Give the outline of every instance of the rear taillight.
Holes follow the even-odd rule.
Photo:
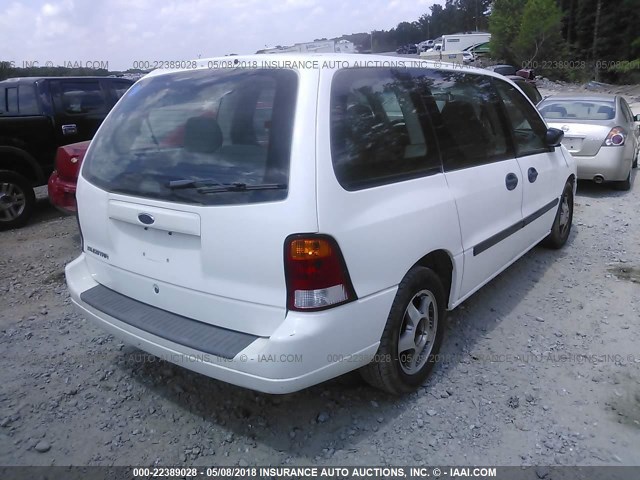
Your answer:
[[[284,255],[287,290],[287,306],[288,310],[305,311],[311,311],[329,308],[352,301],[357,298],[350,279],[343,256],[335,240],[329,236],[309,234],[310,235],[294,235],[286,238]]]
[[[624,145],[626,138],[627,132],[621,127],[614,127],[610,131],[602,145],[605,146],[620,146]]]
[[[87,149],[79,149],[70,145],[58,148],[56,156],[56,170],[61,178],[65,180],[77,180],[79,169]]]

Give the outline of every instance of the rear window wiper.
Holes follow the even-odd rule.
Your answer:
[[[275,190],[286,189],[289,187],[285,184],[247,184],[239,182],[228,184],[223,184],[215,186],[198,188],[198,193],[204,193],[202,194],[210,193],[233,192],[238,192],[262,190]]]
[[[287,184],[248,184],[240,182],[226,183],[221,183],[211,179],[199,179],[195,180],[189,179],[170,180],[167,187],[172,190],[185,189],[196,189],[200,193],[236,192],[259,190],[268,190],[287,189]]]
[[[177,180],[172,180],[168,182],[168,188],[172,190],[181,189],[198,188],[215,185],[221,185],[221,183],[213,179],[179,179]]]

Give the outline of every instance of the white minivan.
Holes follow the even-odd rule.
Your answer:
[[[561,145],[562,131],[548,128],[533,105],[510,80],[491,72],[367,55],[308,55],[254,56],[196,61],[191,69],[152,72],[129,89],[105,120],[87,152],[76,189],[83,253],[65,268],[72,300],[83,314],[123,340],[157,356],[213,378],[263,392],[284,393],[299,390],[359,368],[369,383],[393,393],[409,392],[426,381],[442,342],[446,311],[455,307],[541,241],[557,249],[567,241],[571,229],[576,172],[574,160]]]

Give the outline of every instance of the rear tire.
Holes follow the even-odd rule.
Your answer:
[[[396,395],[412,391],[422,385],[434,367],[442,341],[445,325],[445,290],[441,280],[430,268],[415,267],[409,271],[400,284],[389,314],[376,356],[371,363],[360,369],[360,373],[366,382],[377,388]]]
[[[571,230],[573,214],[573,185],[567,181],[563,190],[556,215],[551,231],[548,236],[544,239],[542,243],[545,247],[553,249],[559,249],[564,246],[568,239]]]
[[[20,174],[10,171],[4,170],[0,172],[0,230],[4,230],[22,227],[26,224],[32,214],[35,203],[35,193],[29,181]]]
[[[626,191],[630,190],[631,186],[631,171],[630,169],[627,179],[622,181],[614,182],[614,188],[621,191]]]

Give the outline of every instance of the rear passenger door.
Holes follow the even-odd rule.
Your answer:
[[[109,111],[107,96],[98,79],[71,79],[51,81],[51,91],[55,114],[55,127],[59,146],[92,139],[95,133]]]
[[[523,175],[523,213],[524,227],[529,245],[535,244],[548,234],[553,223],[566,178],[561,178],[560,173],[566,165],[564,158],[559,148],[549,147],[545,139],[547,127],[537,111],[517,89],[505,81],[494,79],[495,84],[505,108],[518,162]]]
[[[488,76],[457,72],[443,73],[440,82],[431,87],[439,110],[433,114],[447,182],[456,202],[464,252],[464,268],[462,282],[458,298],[462,299],[472,293],[507,266],[525,249],[520,230],[522,215],[523,176],[512,149],[503,110],[498,96]]]

